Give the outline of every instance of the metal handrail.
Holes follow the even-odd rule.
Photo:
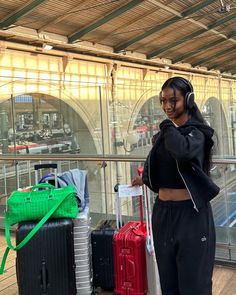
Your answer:
[[[136,155],[114,155],[110,154],[104,155],[92,155],[82,154],[84,155],[78,154],[79,155],[71,154],[51,154],[45,155],[47,154],[41,155],[9,155],[5,154],[7,155],[2,155],[0,156],[0,160],[9,161],[25,161],[29,160],[42,161],[53,161],[51,160],[60,161],[76,160],[79,161],[99,161],[132,162],[138,161],[142,162],[146,160],[146,156]],[[214,163],[212,164],[236,164],[236,157],[218,158],[214,157],[212,162]]]

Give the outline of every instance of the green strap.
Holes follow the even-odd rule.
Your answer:
[[[4,219],[5,231],[6,235],[6,239],[8,247],[6,247],[3,258],[2,259],[0,270],[0,275],[3,274],[6,262],[7,257],[10,249],[17,251],[18,250],[22,248],[36,233],[50,217],[56,210],[58,208],[68,195],[64,195],[60,201],[53,207],[52,207],[49,211],[37,224],[23,240],[15,247],[12,244],[10,238],[10,227],[7,214],[5,212]]]
[[[5,266],[7,257],[10,249],[9,247],[6,247],[2,260],[2,261],[0,269],[0,275],[2,275],[4,271]]]

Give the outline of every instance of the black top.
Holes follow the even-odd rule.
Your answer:
[[[153,146],[145,162],[142,177],[144,183],[153,191],[157,193],[161,187],[178,188],[187,188],[190,193],[194,207],[197,211],[207,202],[213,199],[218,194],[220,189],[210,178],[208,174],[209,171],[207,163],[213,143],[212,138],[214,131],[211,127],[192,119],[189,120],[183,125],[176,127],[169,119],[165,119],[160,125],[160,132],[153,137]]]
[[[156,172],[157,170],[156,178],[157,176],[157,184],[158,182],[160,188],[167,188],[182,189],[186,188],[186,187],[177,169],[177,165],[176,161],[166,149],[164,145],[164,141],[161,141],[156,152],[156,165],[158,166]]]

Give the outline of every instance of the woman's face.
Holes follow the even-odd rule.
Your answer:
[[[172,88],[166,88],[162,90],[161,95],[161,102],[163,111],[166,113],[167,117],[178,125],[184,124],[188,119],[188,115],[187,112],[184,107],[184,98],[180,91],[176,89],[175,88],[175,92]]]

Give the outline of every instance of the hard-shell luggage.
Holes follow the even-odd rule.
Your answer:
[[[92,252],[93,277],[93,284],[94,288],[100,287],[105,290],[114,290],[114,270],[113,251],[113,247],[112,243],[114,234],[117,229],[116,220],[101,220],[91,234]]]
[[[89,208],[86,206],[84,210],[80,212],[78,216],[74,221],[74,245],[75,257],[76,271],[75,269],[76,277],[76,287],[78,295],[90,295],[92,291],[92,278],[91,255],[91,220],[89,212]]]
[[[44,294],[51,295],[71,295],[76,294],[75,279],[74,245],[73,238],[73,223],[71,219],[53,219],[46,222],[32,239],[21,249],[17,251],[16,266],[17,281],[19,290],[19,295],[40,295]],[[16,244],[20,243],[23,239],[32,229],[38,222],[25,222],[19,226],[16,232]]]
[[[144,223],[131,221],[125,225],[114,235],[113,240],[114,261],[115,271],[115,294],[126,295],[126,294],[133,295],[145,295],[147,291],[146,263],[145,251],[146,241],[146,228]]]
[[[100,220],[95,229],[91,232],[92,252],[92,256],[93,278],[93,286],[95,289],[99,287],[105,290],[113,291],[115,286],[114,277],[114,266],[113,243],[113,235],[119,228],[122,223],[122,219],[120,207],[120,200],[118,197],[118,183],[114,188],[116,198],[115,199],[116,216],[116,220],[110,220],[108,219],[104,220]]]
[[[49,219],[38,231],[28,243],[17,252],[16,263],[16,268],[17,280],[19,291],[19,295],[39,295],[43,294],[52,295],[72,295],[76,294],[75,272],[74,241],[73,222],[71,219]],[[19,224],[16,234],[16,243],[19,244],[30,231],[34,228],[38,221],[30,221]],[[57,185],[57,164],[41,164],[39,165],[35,165],[35,182],[38,183],[38,170],[45,168],[54,168],[55,176],[55,184]]]
[[[147,282],[146,259],[145,255],[146,239],[146,225],[143,220],[142,196],[140,196],[140,221],[131,221],[122,227],[121,227],[119,231],[114,234],[113,239],[114,270],[115,276],[115,294],[126,295],[126,294],[133,295],[145,295],[147,291]]]
[[[75,186],[76,192],[76,196],[78,201],[79,211],[78,217],[74,221],[74,241],[75,261],[76,267],[75,271],[76,275],[76,287],[78,295],[86,295],[91,294],[92,290],[92,278],[91,255],[91,220],[87,204],[89,200],[89,196],[87,180],[87,171],[78,169],[72,169],[58,175],[50,173],[42,177],[40,180],[41,183],[48,182],[57,183],[58,187],[63,187],[71,184]]]

